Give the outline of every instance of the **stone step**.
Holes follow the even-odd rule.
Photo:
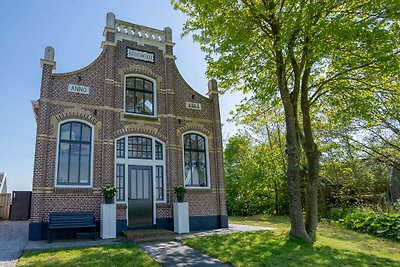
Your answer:
[[[149,243],[162,242],[171,241],[175,239],[175,233],[171,231],[163,229],[131,229],[122,232],[122,236],[136,243]]]

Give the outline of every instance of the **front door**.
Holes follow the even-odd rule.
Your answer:
[[[152,166],[128,166],[128,184],[129,188],[128,193],[128,226],[132,228],[138,228],[153,227],[153,213],[152,170]]]

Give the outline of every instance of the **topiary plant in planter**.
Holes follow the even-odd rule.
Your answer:
[[[101,190],[105,199],[105,203],[107,204],[111,204],[113,203],[113,199],[117,192],[117,190],[114,186],[110,185],[105,185],[103,186],[102,186]]]
[[[183,185],[179,185],[174,187],[174,191],[177,197],[178,202],[184,202],[184,198],[186,193],[186,189]]]

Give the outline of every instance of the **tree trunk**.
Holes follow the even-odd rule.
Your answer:
[[[275,201],[275,214],[278,215],[280,214],[279,205],[278,189],[277,182],[274,178],[274,185]]]
[[[304,149],[307,160],[307,186],[305,198],[306,224],[306,230],[309,237],[310,241],[314,242],[315,240],[318,223],[318,192],[319,182],[320,162],[319,164],[320,157],[320,153],[314,139],[311,122],[310,113],[310,104],[308,98],[308,80],[310,69],[306,68],[304,74],[303,73],[301,99],[301,106],[303,122],[304,142]]]
[[[283,58],[283,53],[280,47],[278,36],[278,34],[276,34],[275,47],[275,57],[277,67],[276,74],[281,100],[282,101],[285,113],[287,149],[288,159],[287,179],[288,183],[288,197],[291,227],[289,235],[298,238],[309,241],[309,237],[305,229],[302,213],[302,207],[300,185],[300,145],[296,129],[297,122],[296,118],[297,112],[297,103],[298,99],[295,95],[292,99],[287,85],[284,61]],[[276,28],[275,33],[279,32]]]
[[[287,131],[287,142],[288,164],[287,174],[288,186],[288,195],[290,215],[291,225],[290,236],[300,238],[308,241],[309,237],[305,229],[302,213],[301,191],[300,188],[300,145],[297,136],[296,128],[295,123],[295,118],[290,104],[287,111],[285,106],[285,115]]]

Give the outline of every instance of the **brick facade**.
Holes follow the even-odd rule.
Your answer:
[[[45,238],[45,224],[48,220],[49,212],[62,211],[94,211],[97,219],[100,215],[100,206],[103,201],[101,185],[115,183],[115,141],[121,137],[132,135],[142,135],[156,138],[165,144],[165,156],[166,202],[155,204],[157,220],[172,220],[172,204],[175,199],[173,192],[174,186],[183,184],[183,153],[182,135],[189,132],[199,133],[207,138],[209,164],[210,186],[206,189],[188,189],[186,199],[189,203],[189,213],[192,221],[198,218],[216,218],[220,222],[213,227],[227,227],[225,195],[223,172],[223,155],[219,101],[215,81],[210,81],[208,97],[204,97],[189,87],[180,74],[175,64],[171,31],[168,27],[162,31],[117,20],[111,12],[107,16],[107,25],[104,31],[105,40],[102,44],[103,51],[95,61],[83,69],[68,73],[55,74],[54,50],[46,50],[45,58],[41,62],[43,70],[40,97],[33,105],[37,122],[37,137],[33,178],[31,220],[31,232],[41,230],[41,235],[30,233],[31,239]],[[89,188],[57,187],[56,182],[57,149],[60,123],[66,120],[78,120],[93,126],[94,135],[93,146],[92,184]],[[156,117],[149,117],[124,113],[125,79],[126,75],[138,75],[155,81]],[[127,47],[149,53],[154,53],[154,63],[125,57]],[[117,202],[117,220],[126,222],[128,202]],[[73,93],[67,90],[69,84],[85,86],[90,88],[90,94]],[[201,110],[190,109],[186,108],[186,102],[201,103]]]

